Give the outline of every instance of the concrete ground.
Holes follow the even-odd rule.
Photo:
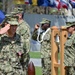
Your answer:
[[[30,58],[30,61],[32,61],[34,65],[34,66],[38,66],[41,67],[41,59]]]

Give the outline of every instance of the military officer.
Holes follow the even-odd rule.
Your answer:
[[[22,45],[22,41],[20,35],[16,33],[17,26],[19,25],[18,22],[18,20],[14,17],[13,17],[9,19],[8,23],[10,24],[10,28],[6,33],[6,34],[2,36],[0,43],[0,75],[26,75],[26,71],[25,73],[23,65],[26,65],[21,63],[25,62],[24,61],[23,56],[25,53],[25,48],[23,47],[25,47],[23,43]]]
[[[64,64],[66,67],[66,75],[75,75],[75,22],[70,23],[72,22],[70,22],[65,23],[67,24],[66,28],[69,35],[69,36],[66,41],[64,49],[65,50],[64,53]]]
[[[23,19],[24,17],[24,12],[23,8],[15,8],[13,13],[12,11],[13,14],[18,16],[19,17],[18,20],[19,24],[17,29],[17,33],[21,36],[22,40],[22,41],[25,45],[25,53],[26,51],[24,58],[25,58],[24,61],[26,65],[24,66],[27,70],[28,69],[28,65],[30,58],[29,54],[30,48],[30,37],[31,39],[30,32],[30,27],[27,22]]]
[[[43,18],[41,22],[40,21],[41,27],[38,27],[38,25],[35,26],[35,29],[33,33],[32,34],[32,38],[37,40],[41,45],[41,50],[40,48],[41,56],[42,70],[42,75],[51,75],[51,43],[50,45],[51,41],[50,43],[51,39],[51,35],[50,37],[51,31],[50,27],[51,21],[47,20],[49,19]]]

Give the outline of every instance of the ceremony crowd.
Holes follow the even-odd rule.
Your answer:
[[[26,21],[24,20],[23,19],[24,15],[24,11],[23,8],[17,7],[19,8],[14,8],[13,11],[8,14],[4,15],[5,16],[3,20],[0,23],[0,75],[28,75],[27,70],[28,72],[28,66],[30,58],[29,52],[30,50],[30,39],[32,39],[39,42],[41,45],[40,51],[41,55],[42,72],[42,75],[51,75],[51,21],[45,18],[43,18],[39,26],[39,23],[36,24],[31,36],[30,29],[30,27]],[[65,44],[64,51],[65,49],[64,54],[64,60],[63,64],[65,65],[66,75],[75,75],[75,50],[74,52],[75,48],[75,22],[66,22],[66,27],[65,25],[66,31],[67,31],[69,36],[68,37]],[[3,15],[0,11],[0,15],[2,16]]]

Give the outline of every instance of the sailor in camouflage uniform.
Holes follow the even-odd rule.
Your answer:
[[[7,22],[10,24],[10,28],[5,35],[3,35],[0,41],[0,75],[26,75],[25,71],[23,71],[24,67],[23,69],[23,63],[22,65],[23,60],[23,56],[25,53],[25,49],[23,44],[22,43],[20,35],[16,34],[16,30],[17,28],[18,22],[16,18],[12,18]]]
[[[64,51],[65,49],[64,54],[64,64],[66,67],[66,75],[75,75],[75,23],[73,23],[67,22],[67,26],[66,27],[68,32],[70,36],[68,37],[66,42],[65,44],[65,48]]]
[[[23,20],[24,15],[23,11],[24,13],[23,8],[16,8],[15,7],[14,12],[10,12],[18,16],[19,17],[18,20],[19,24],[17,29],[17,33],[21,36],[22,40],[22,41],[25,45],[25,49],[26,53],[25,52],[24,60],[25,66],[24,66],[26,71],[27,67],[28,69],[28,65],[30,58],[29,54],[30,48],[30,28],[28,24],[25,20]]]
[[[51,43],[50,45],[51,41],[50,43],[51,39],[51,35],[50,37],[51,32],[50,25],[50,21],[47,19],[43,18],[42,21],[41,23],[40,21],[41,27],[39,28],[35,26],[36,27],[34,32],[32,34],[32,39],[36,39],[41,45],[41,50],[40,48],[41,56],[42,70],[42,75],[51,75]],[[39,31],[40,31],[40,32],[39,33]]]

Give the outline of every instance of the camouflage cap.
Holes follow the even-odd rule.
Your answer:
[[[9,18],[7,22],[12,25],[19,25],[18,20],[18,16],[13,16]]]
[[[14,19],[16,17],[18,20],[18,16],[15,16],[10,14],[6,14],[5,17],[5,18],[2,23],[3,24],[9,21],[11,21],[9,20],[13,17]]]
[[[24,11],[23,8],[18,8],[18,11],[22,13]]]
[[[75,25],[75,22],[66,22],[66,28],[68,28]]]
[[[13,15],[10,13],[11,14],[6,14],[5,17],[9,17]]]
[[[46,23],[50,24],[51,22],[51,21],[45,18],[44,17],[40,23],[41,24],[45,24]]]
[[[13,12],[10,13],[13,15],[17,15],[15,14],[23,13],[23,8],[14,8]]]

